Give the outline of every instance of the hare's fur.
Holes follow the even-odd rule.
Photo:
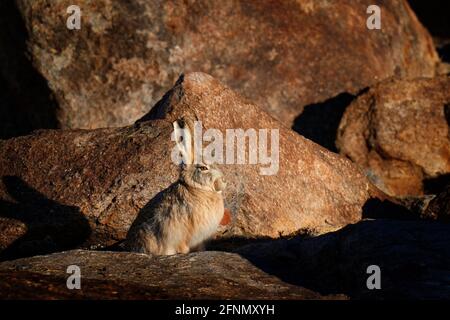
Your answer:
[[[189,139],[185,138],[179,142],[180,151],[185,157],[185,161],[181,167],[179,180],[160,193],[145,207],[141,211],[129,230],[125,244],[127,250],[149,254],[162,255],[170,255],[180,253],[188,253],[191,249],[201,246],[203,242],[214,234],[218,227],[224,214],[224,202],[222,194],[225,184],[221,171],[205,164],[193,164]],[[175,130],[180,128],[177,123],[173,123]],[[188,137],[190,133],[188,128]]]
[[[127,246],[129,250],[143,253],[161,255],[169,255],[179,253],[188,253],[190,249],[199,246],[206,239],[213,235],[217,228],[223,216],[224,208],[223,196],[218,192],[192,188],[182,183],[175,183],[163,192],[160,199],[151,204],[135,221],[130,229],[127,239]]]

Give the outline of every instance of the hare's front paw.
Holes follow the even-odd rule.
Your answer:
[[[180,244],[177,249],[177,253],[181,254],[185,254],[189,253],[190,249],[189,246],[188,246],[184,243],[182,244]]]

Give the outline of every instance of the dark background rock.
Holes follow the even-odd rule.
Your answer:
[[[97,252],[76,250],[45,256],[41,256],[7,262],[0,264],[0,299],[33,299],[37,296],[42,299],[239,299],[345,299],[344,295],[323,296],[307,289],[282,282],[278,279],[259,270],[245,259],[236,254],[216,252],[209,252],[163,257],[152,257],[141,254],[112,252]],[[67,278],[71,275],[66,272],[68,265],[77,265],[81,272],[81,290],[69,290],[66,285]]]
[[[0,139],[5,139],[16,136],[27,134],[36,129],[49,128],[58,128],[57,114],[58,104],[53,98],[53,94],[49,88],[46,80],[33,66],[27,53],[27,45],[28,37],[25,25],[20,14],[12,0],[2,0],[0,4]]]
[[[450,223],[450,183],[441,193],[437,194],[434,198],[427,202],[426,208],[424,211],[424,215],[430,217],[434,219],[439,219]]]
[[[450,63],[450,5],[448,1],[442,0],[425,1],[417,0],[408,0],[409,3],[421,22],[432,35],[438,53],[441,60],[447,63]]]
[[[450,145],[449,134],[450,112],[450,76],[441,76],[433,79],[395,80],[383,82],[373,87],[366,93],[357,98],[346,110],[340,124],[337,140],[337,144],[341,154],[360,165],[372,181],[381,189],[387,193],[395,196],[418,195],[439,192],[449,182],[450,164]]]
[[[323,294],[328,294],[337,292],[346,294],[352,299],[450,299],[450,249],[448,245],[450,238],[450,225],[435,222],[415,221],[367,220],[346,227],[338,231],[305,240],[300,237],[287,240],[279,240],[242,247],[236,251],[262,270],[279,278],[285,282],[305,287]],[[368,276],[367,267],[371,265],[378,265],[381,270],[381,290],[368,290],[366,283]]]
[[[426,2],[419,0],[408,0],[410,5],[420,20],[432,35],[433,36],[439,38],[445,38],[450,39],[450,15],[449,11],[450,7],[448,2],[444,0],[434,0]]]
[[[429,35],[417,20],[406,1],[342,0],[324,3],[309,0],[276,2],[264,1],[197,1],[193,2],[167,1],[162,4],[158,1],[77,1],[83,13],[81,30],[73,31],[66,29],[67,7],[73,3],[69,1],[38,0],[28,1],[17,0],[28,31],[27,37],[20,26],[13,34],[19,33],[19,44],[5,40],[6,51],[11,52],[1,63],[3,67],[24,54],[24,40],[29,38],[30,57],[36,69],[47,81],[60,109],[55,109],[53,104],[39,104],[39,100],[48,101],[47,84],[40,80],[34,81],[32,86],[20,83],[32,92],[43,93],[35,99],[14,101],[20,111],[8,116],[8,124],[25,128],[3,133],[7,137],[25,133],[34,128],[53,128],[55,124],[65,128],[91,128],[128,125],[146,113],[182,72],[201,71],[209,73],[254,101],[290,127],[306,105],[321,103],[343,92],[354,94],[363,88],[394,75],[406,77],[433,76],[438,59]],[[382,12],[382,31],[366,29],[367,7],[372,4],[380,5]],[[15,82],[14,73],[4,72],[7,76],[4,80],[9,87]],[[26,126],[27,117],[35,121]],[[12,26],[22,23],[14,18]],[[9,7],[13,10],[11,0],[7,0]],[[28,116],[35,113],[38,119]]]
[[[344,92],[333,98],[328,99],[324,102],[305,106],[303,112],[296,118],[292,129],[300,134],[333,152],[338,152],[335,143],[340,122],[345,111],[348,106],[357,96],[355,95]]]

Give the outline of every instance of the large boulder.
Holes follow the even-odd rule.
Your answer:
[[[54,130],[41,131],[29,136],[0,141],[0,226],[3,230],[1,248],[8,248],[3,256],[22,254],[31,255],[42,250],[46,252],[82,246],[108,245],[123,238],[139,211],[158,193],[177,179],[178,167],[170,160],[174,144],[171,140],[172,121],[185,117],[196,117],[202,121],[204,129],[216,129],[226,138],[228,129],[256,130],[265,129],[271,146],[275,146],[272,134],[279,137],[279,149],[269,150],[268,155],[278,155],[273,162],[275,168],[271,175],[263,175],[261,169],[269,167],[260,160],[255,164],[249,164],[249,159],[243,164],[220,164],[228,184],[224,194],[226,207],[232,211],[232,222],[218,232],[221,237],[278,237],[300,232],[318,234],[337,229],[360,220],[370,198],[383,196],[350,161],[315,144],[285,127],[256,106],[205,73],[192,73],[181,77],[177,83],[152,110],[149,114],[134,125],[122,128],[62,131]],[[237,144],[229,144],[231,148],[236,151]],[[246,154],[250,148],[245,142]],[[265,150],[260,143],[259,151]]]
[[[408,2],[416,14],[419,19],[437,40],[442,39],[450,39],[450,19],[448,19],[448,10],[440,10],[448,4],[443,0],[437,0],[427,3],[423,1],[419,0],[408,0]]]
[[[55,254],[21,259],[0,264],[0,299],[72,299],[230,299],[344,299],[344,295],[323,296],[310,290],[283,282],[271,275],[265,273],[237,254],[221,252],[210,252],[164,257],[152,257],[142,254],[119,252],[102,252],[75,250]],[[70,265],[78,265],[81,275],[80,290],[68,290],[67,280],[70,275],[66,271]]]
[[[445,184],[445,175],[450,174],[450,147],[449,132],[450,110],[450,76],[441,76],[432,79],[396,80],[387,81],[375,86],[359,97],[346,109],[339,128],[337,142],[340,153],[358,164],[378,187],[387,193],[395,196],[420,195],[426,192],[439,192],[439,185]]]
[[[323,101],[342,92],[356,93],[361,89],[393,75],[405,77],[433,76],[438,58],[430,36],[418,21],[405,0],[398,1],[346,0],[331,1],[293,0],[274,3],[269,1],[163,1],[136,0],[131,2],[104,0],[93,1],[85,0],[76,1],[82,13],[80,30],[66,29],[67,8],[75,3],[69,0],[16,0],[29,34],[29,46],[34,64],[47,81],[59,104],[58,119],[62,128],[95,128],[128,125],[145,114],[183,71],[203,71],[211,74],[252,100],[289,126],[306,105]],[[382,30],[370,30],[366,27],[367,7],[377,3],[381,8]]]

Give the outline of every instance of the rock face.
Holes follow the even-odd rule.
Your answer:
[[[340,153],[360,165],[375,184],[381,189],[389,194],[398,196],[411,195],[419,195],[426,191],[428,185],[433,186],[438,179],[444,180],[443,175],[450,173],[450,149],[449,132],[450,110],[450,76],[442,76],[433,79],[397,80],[385,82],[373,87],[366,93],[362,95],[348,107],[342,119],[339,129],[337,143]]]
[[[305,105],[320,102],[344,92],[355,93],[367,86],[394,75],[405,77],[433,76],[438,58],[429,35],[419,22],[405,0],[377,3],[381,8],[382,30],[370,30],[366,27],[367,7],[375,2],[371,0],[312,1],[308,0],[275,2],[269,1],[164,1],[137,0],[132,2],[106,0],[92,1],[84,0],[76,1],[82,12],[80,31],[66,29],[67,9],[73,2],[66,0],[16,0],[25,22],[29,35],[29,46],[35,66],[48,82],[60,107],[57,117],[62,128],[95,128],[128,125],[145,114],[182,72],[201,71],[209,73],[260,105],[267,111],[290,126]]]
[[[99,252],[76,250],[66,252],[17,260],[0,264],[0,299],[32,299],[38,297],[44,299],[240,299],[323,299],[322,295],[300,287],[285,283],[276,278],[261,271],[243,258],[236,254],[216,252],[198,253],[187,255],[160,257],[152,257],[141,254],[113,252]],[[81,290],[69,290],[66,285],[67,279],[70,275],[66,271],[69,265],[78,265],[81,273]],[[335,299],[344,299],[343,295],[325,297]]]
[[[33,135],[0,142],[0,195],[2,239],[3,257],[34,254],[94,245],[108,245],[123,238],[139,211],[159,192],[177,180],[178,168],[170,159],[174,144],[171,140],[172,121],[184,117],[197,117],[206,129],[214,128],[226,138],[227,129],[253,129],[261,134],[260,129],[279,130],[279,166],[274,175],[261,175],[261,169],[270,166],[259,161],[255,164],[224,164],[219,166],[228,182],[224,195],[226,207],[232,211],[232,221],[218,233],[222,237],[277,237],[299,232],[322,233],[359,221],[364,214],[366,202],[372,197],[382,195],[350,161],[330,152],[286,128],[256,106],[205,73],[192,73],[181,77],[173,89],[153,108],[152,112],[133,126],[115,129],[59,131],[55,130],[40,131]],[[266,131],[270,146],[275,145],[271,137],[274,131]],[[226,144],[233,150],[237,151],[237,144]],[[260,143],[258,150],[265,150],[264,145]],[[268,155],[277,153],[269,150]],[[248,142],[244,146],[248,152]],[[231,157],[225,160],[230,163]]]
[[[450,238],[450,225],[435,222],[415,221],[367,220],[344,228],[336,232],[305,240],[299,237],[289,240],[278,240],[261,244],[250,245],[239,249],[238,253],[246,258],[263,271],[276,276],[286,282],[305,287],[324,294],[329,294],[334,292],[344,293],[352,299],[450,299],[450,249],[448,245]],[[375,271],[367,272],[368,267],[373,265],[378,266],[381,272],[381,290],[368,290],[367,280]]]

